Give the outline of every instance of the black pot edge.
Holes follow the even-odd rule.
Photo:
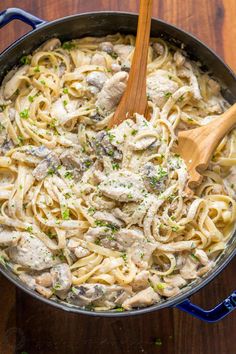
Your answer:
[[[191,289],[191,284],[189,290],[182,293],[172,299],[165,300],[161,302],[146,308],[122,312],[97,312],[86,310],[66,304],[47,299],[27,287],[13,274],[6,272],[5,268],[0,265],[0,272],[9,280],[26,293],[47,304],[71,313],[75,313],[92,316],[103,317],[124,317],[132,315],[139,315],[159,310],[168,307],[176,306],[198,291],[214,279],[218,275],[220,274],[236,254],[236,249],[234,249],[229,256],[225,259],[223,263],[219,266],[209,275],[198,284]],[[33,36],[33,34],[46,27],[50,27],[59,23],[65,22],[69,20],[75,20],[78,18],[85,16],[96,16],[100,14],[121,15],[126,15],[137,18],[137,14],[128,12],[112,11],[97,11],[93,12],[89,12],[63,17],[49,22],[45,22],[37,26],[37,28],[27,33],[14,42],[3,51],[0,55],[1,57],[8,53],[11,49],[20,45],[25,38]],[[157,18],[152,18],[152,21],[157,21],[165,26],[167,26],[177,32],[181,32],[193,41],[195,41],[212,55],[222,64],[235,81],[236,85],[236,77],[231,69],[218,54],[217,54],[200,40],[196,37],[188,32]]]

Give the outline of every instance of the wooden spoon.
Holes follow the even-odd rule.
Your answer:
[[[188,169],[189,175],[188,187],[193,188],[197,187],[201,182],[203,177],[201,173],[208,168],[209,163],[214,151],[222,139],[236,124],[236,103],[232,106],[218,118],[217,118],[212,122],[204,126],[190,130],[184,131],[179,132],[178,137],[178,146],[177,151],[185,161]]]
[[[111,120],[108,125],[109,128],[118,125],[123,121],[137,113],[147,116],[147,107],[146,84],[147,59],[148,55],[152,8],[152,0],[140,0],[140,4],[138,24],[137,34],[134,54],[128,80],[126,89],[116,110]]]

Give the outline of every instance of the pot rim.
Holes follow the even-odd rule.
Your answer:
[[[139,315],[151,312],[168,307],[176,306],[201,289],[214,279],[228,264],[236,254],[236,248],[234,248],[228,256],[223,261],[224,254],[222,254],[219,260],[220,265],[216,266],[208,276],[201,278],[197,284],[191,283],[187,286],[183,292],[181,290],[180,294],[172,298],[162,301],[151,306],[123,312],[109,311],[103,311],[97,312],[88,310],[74,306],[65,302],[48,299],[39,294],[35,291],[25,286],[25,284],[19,280],[15,274],[10,270],[0,266],[0,273],[2,274],[16,286],[28,294],[41,301],[44,303],[68,312],[100,317],[124,317],[132,315]],[[26,38],[33,37],[36,32],[38,32],[46,27],[50,28],[59,23],[78,19],[82,17],[90,16],[95,17],[101,15],[128,16],[138,18],[138,14],[136,13],[119,11],[95,11],[91,12],[87,12],[78,14],[75,14],[59,18],[52,21],[46,21],[39,24],[36,28],[25,34],[11,44],[0,53],[0,60],[12,49],[19,46]],[[193,41],[195,41],[206,50],[218,61],[225,67],[236,83],[236,77],[230,67],[225,63],[223,59],[199,39],[192,34],[178,27],[160,19],[152,17],[152,22],[157,22],[173,30],[177,33],[182,33]],[[232,247],[233,239],[233,235],[229,246]]]

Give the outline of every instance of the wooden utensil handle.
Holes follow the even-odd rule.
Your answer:
[[[206,147],[206,155],[203,159],[203,161],[202,168],[206,167],[204,165],[209,163],[210,160],[212,155],[220,142],[223,138],[236,124],[236,104],[235,104],[229,108],[226,112],[222,114],[220,118],[215,119],[213,122],[206,126],[205,131],[205,136],[204,140]],[[203,139],[204,130],[203,132],[202,130],[200,138],[198,139]],[[201,165],[199,165],[200,170],[201,169]],[[211,146],[211,148],[208,147]]]
[[[115,113],[108,125],[109,129],[110,127],[120,124],[124,120],[131,116],[136,112],[145,115],[146,110],[147,106],[146,89],[146,80],[147,62],[149,43],[150,30],[151,26],[152,4],[152,0],[140,0],[140,7],[138,25],[135,49],[133,57],[132,64],[130,72],[125,93],[124,93]]]

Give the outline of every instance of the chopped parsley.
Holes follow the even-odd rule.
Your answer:
[[[93,161],[87,160],[84,162],[85,167],[88,168],[91,166],[92,162]]]
[[[115,135],[110,133],[109,131],[107,134],[110,142],[112,142],[114,140],[115,136]]]
[[[20,147],[24,142],[24,137],[22,135],[18,135],[18,139]]]
[[[34,69],[34,72],[40,72],[40,69],[38,64]]]
[[[34,100],[34,96],[28,96],[29,103],[30,101],[32,103]]]
[[[177,226],[172,226],[171,228],[173,232],[177,232],[179,229],[179,227]]]
[[[96,239],[95,242],[96,245],[100,245],[101,241],[100,239]]]
[[[69,51],[74,48],[75,48],[75,44],[71,42],[65,42],[62,44],[62,48],[66,50],[70,50]]]
[[[191,254],[191,256],[195,261],[199,262],[199,261],[198,257],[193,254]]]
[[[163,283],[157,283],[156,285],[157,289],[162,290],[165,288],[165,284]]]
[[[20,117],[24,119],[28,119],[29,115],[29,110],[28,109],[24,109],[24,110],[20,112]]]
[[[118,55],[116,52],[112,51],[113,52],[109,53],[112,58],[115,59],[119,56]]]
[[[133,136],[137,134],[138,130],[134,129],[131,131],[131,135],[133,135]]]
[[[182,102],[184,98],[184,94],[180,96],[178,100],[178,102]]]
[[[95,208],[89,207],[88,210],[88,214],[92,216],[92,214],[93,216],[96,210]]]
[[[167,92],[163,95],[167,98],[168,98],[172,96],[172,93],[171,92]]]
[[[66,100],[63,100],[63,104],[65,108],[66,107],[68,103]]]
[[[42,80],[39,82],[43,85],[45,85],[46,84],[45,80]]]
[[[70,210],[69,209],[65,209],[62,213],[62,219],[65,220],[69,220],[70,218]]]
[[[71,172],[67,171],[66,171],[64,175],[64,177],[68,179],[72,179],[73,178],[73,174]]]
[[[64,194],[64,197],[67,199],[71,198],[71,194],[68,192]]]
[[[121,255],[121,256],[126,263],[127,260],[127,254],[123,252]]]
[[[53,176],[55,173],[55,169],[51,168],[49,168],[47,172],[47,173],[49,176]]]
[[[20,60],[20,64],[24,65],[29,64],[30,64],[30,60],[29,56],[25,56],[27,55],[23,56],[22,56]]]
[[[109,223],[105,221],[99,220],[95,220],[95,226],[106,227],[112,231],[113,233],[117,231],[119,228],[119,227],[113,224]]]
[[[119,166],[120,167],[118,163],[112,163],[112,169],[115,170],[119,170]]]
[[[0,104],[0,112],[3,112],[5,110],[6,106],[7,105],[2,104],[1,106]]]
[[[5,129],[4,125],[0,122],[0,133]]]
[[[63,93],[68,94],[68,88],[63,88]]]
[[[0,264],[5,267],[6,267],[6,262],[3,256],[0,256]]]
[[[32,233],[33,229],[33,227],[32,226],[28,226],[26,229],[27,232]]]

